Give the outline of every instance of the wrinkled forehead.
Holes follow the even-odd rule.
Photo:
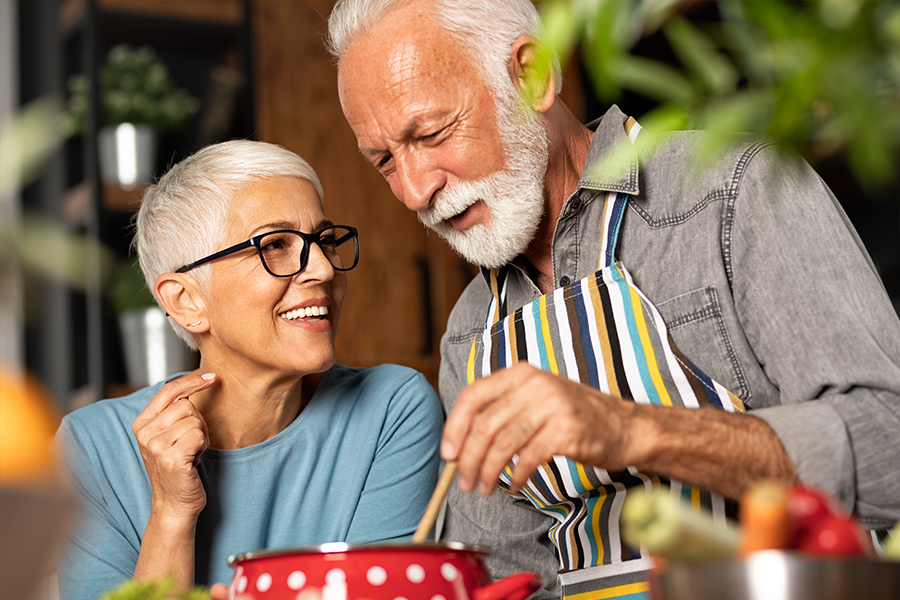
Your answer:
[[[411,87],[426,88],[435,94],[450,86],[465,85],[476,70],[471,56],[457,39],[421,10],[415,2],[408,6],[390,13],[373,27],[357,36],[348,46],[340,62],[338,70],[338,83],[342,106],[371,93],[398,93]]]

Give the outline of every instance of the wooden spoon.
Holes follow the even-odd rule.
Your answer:
[[[431,530],[445,496],[452,482],[457,470],[457,461],[449,461],[446,464],[437,484],[424,514],[412,539],[412,543],[420,543],[425,542]]]

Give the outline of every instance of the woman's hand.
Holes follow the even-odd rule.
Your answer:
[[[196,375],[191,374],[166,383],[136,419],[133,428],[153,491],[152,510],[156,517],[168,521],[194,521],[206,505],[206,494],[196,468],[203,453],[209,445],[209,434],[204,418],[191,402],[189,396],[212,385],[215,379],[213,374]]]

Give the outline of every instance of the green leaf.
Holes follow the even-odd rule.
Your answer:
[[[694,73],[711,93],[720,94],[733,90],[739,78],[736,69],[732,63],[720,50],[710,37],[684,19],[678,18],[667,24],[663,30],[667,38],[680,59],[690,71]]]
[[[659,61],[628,55],[620,55],[613,60],[611,66],[611,74],[617,84],[624,88],[631,89],[652,98],[673,102],[682,106],[689,106],[697,100],[697,94],[690,82],[685,76],[676,69]]]

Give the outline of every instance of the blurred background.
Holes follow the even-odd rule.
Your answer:
[[[436,386],[440,338],[453,303],[475,273],[395,199],[380,175],[361,158],[338,104],[334,67],[322,44],[331,0],[1,0],[0,5],[0,278],[0,361],[10,382],[28,372],[35,387],[2,387],[0,465],[3,528],[2,580],[15,568],[9,550],[10,489],[23,489],[7,463],[23,452],[10,431],[21,430],[48,439],[59,416],[98,399],[122,395],[196,363],[153,305],[130,251],[130,224],[144,187],[168,167],[208,143],[236,138],[263,139],[300,153],[317,170],[325,190],[325,211],[332,220],[360,227],[361,261],[352,274],[338,334],[338,358],[345,364],[366,366],[389,361],[420,369]],[[547,38],[564,56],[563,100],[586,123],[615,102],[649,129],[702,128],[754,131],[773,136],[808,159],[836,193],[871,254],[896,307],[900,305],[900,11],[897,3],[846,0],[737,2],[576,0],[538,2],[547,19]],[[13,397],[45,406],[31,418],[42,424],[32,430],[10,417]],[[33,594],[50,599],[53,585],[41,584]]]

